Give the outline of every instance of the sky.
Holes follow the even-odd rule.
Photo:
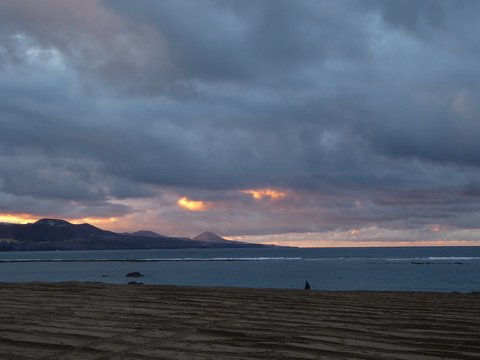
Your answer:
[[[192,237],[207,230],[229,239],[294,246],[363,246],[480,245],[480,22],[480,1],[470,0],[334,0],[139,0],[2,0],[0,4],[0,222],[30,222],[46,217],[91,224],[113,231],[151,230],[163,235]]]

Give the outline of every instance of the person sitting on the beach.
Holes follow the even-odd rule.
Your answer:
[[[306,281],[305,286],[305,290],[310,290],[310,285],[308,281]]]

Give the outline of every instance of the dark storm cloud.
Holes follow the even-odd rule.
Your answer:
[[[469,0],[454,2],[446,0],[427,0],[423,1],[407,0],[395,2],[387,2],[378,0],[364,2],[368,6],[372,6],[377,8],[385,21],[402,29],[410,32],[415,35],[424,31],[428,31],[440,29],[447,23],[456,20],[452,16],[460,13],[462,16],[471,14],[471,10],[477,7],[476,1]]]
[[[246,227],[251,234],[333,230],[375,225],[394,228],[418,227],[443,221],[451,226],[473,227],[480,187],[479,156],[479,76],[480,45],[477,40],[480,5],[475,1],[166,1],[87,0],[80,2],[60,0],[12,1],[0,3],[0,167],[0,192],[5,198],[15,196],[42,201],[59,201],[59,207],[74,201],[71,212],[97,213],[98,208],[115,214],[139,210],[116,202],[127,199],[146,199],[172,192],[198,201],[210,201],[230,215],[223,230],[239,236]],[[273,203],[259,204],[237,190],[268,188],[289,189],[300,196],[274,203],[281,211],[272,211]],[[180,223],[185,219],[170,197],[161,218]],[[202,225],[215,222],[218,212],[191,213],[189,221]]]
[[[478,143],[475,139],[475,135],[480,130],[478,122],[474,120],[478,115],[479,78],[475,74],[475,68],[480,56],[480,47],[475,39],[474,18],[480,10],[479,2],[471,1],[450,2],[446,1],[421,1],[383,2],[379,1],[374,8],[380,9],[380,15],[385,24],[385,29],[391,33],[390,38],[397,48],[385,60],[390,61],[385,73],[380,65],[376,74],[385,76],[389,83],[380,82],[372,94],[372,99],[379,98],[378,104],[368,109],[371,121],[366,123],[370,133],[367,138],[374,148],[391,156],[415,157],[429,161],[478,165]]]
[[[331,3],[308,1],[297,2],[287,1],[202,1],[198,2],[186,1],[171,2],[165,1],[145,1],[140,8],[127,1],[103,1],[109,6],[138,21],[152,24],[167,38],[167,46],[171,56],[178,66],[178,76],[184,79],[195,78],[224,82],[233,81],[243,83],[247,82],[250,87],[252,82],[284,83],[285,78],[295,77],[297,70],[302,76],[305,66],[317,66],[319,61],[323,61],[332,55],[348,56],[365,52],[365,39],[360,36],[364,31],[361,23],[354,23],[337,16],[349,9],[346,3]]]

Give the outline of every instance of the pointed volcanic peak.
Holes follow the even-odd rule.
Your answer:
[[[193,238],[192,240],[214,243],[232,243],[232,241],[227,240],[209,231],[207,231]]]

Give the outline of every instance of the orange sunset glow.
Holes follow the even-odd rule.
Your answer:
[[[286,197],[286,193],[282,192],[272,189],[258,189],[254,190],[245,190],[241,191],[242,193],[249,194],[253,196],[253,198],[260,200],[266,198],[272,200],[278,200],[283,198]]]
[[[443,226],[436,224],[438,225],[435,225],[430,229],[435,232],[440,232],[448,230],[448,227],[447,226]]]
[[[36,216],[28,214],[0,214],[0,223],[7,223],[22,224],[33,223],[44,217],[50,217],[48,216]],[[88,218],[72,219],[67,218],[63,219],[73,224],[81,224],[86,223],[98,225],[109,225],[118,221],[118,218],[113,217],[107,218],[96,218],[86,217]]]
[[[467,230],[450,231],[447,226],[434,225],[425,229],[431,232],[428,240],[423,240],[419,234],[418,230],[386,230],[375,227],[318,233],[290,233],[265,235],[233,236],[221,235],[225,238],[236,241],[241,241],[265,244],[273,244],[283,246],[310,247],[384,247],[395,246],[399,247],[412,246],[475,246],[477,239],[480,235],[480,231],[475,229]],[[167,231],[164,229],[159,229],[143,223],[138,218],[133,220],[127,217],[119,218],[115,217],[103,218],[88,217],[75,219],[59,217],[73,224],[79,224],[88,223],[105,230],[116,231],[129,231],[136,228],[143,228],[160,232]],[[0,223],[26,224],[35,222],[42,218],[57,218],[52,215],[10,214],[0,214]],[[178,206],[189,211],[196,212],[206,211],[212,208],[213,203],[209,202],[189,200],[186,196],[177,201]],[[171,235],[185,235],[175,233],[175,229],[171,229]]]
[[[31,215],[27,214],[0,214],[0,222],[7,223],[13,223],[24,224],[34,222],[38,220],[38,219],[32,217]]]
[[[68,221],[74,224],[81,224],[86,223],[98,225],[104,225],[114,223],[118,221],[118,218],[112,217],[108,218],[84,218],[72,220]]]
[[[177,204],[183,208],[184,208],[191,211],[205,211],[209,209],[210,205],[204,202],[200,201],[196,201],[190,200],[186,197],[182,197],[182,198],[178,200]]]

